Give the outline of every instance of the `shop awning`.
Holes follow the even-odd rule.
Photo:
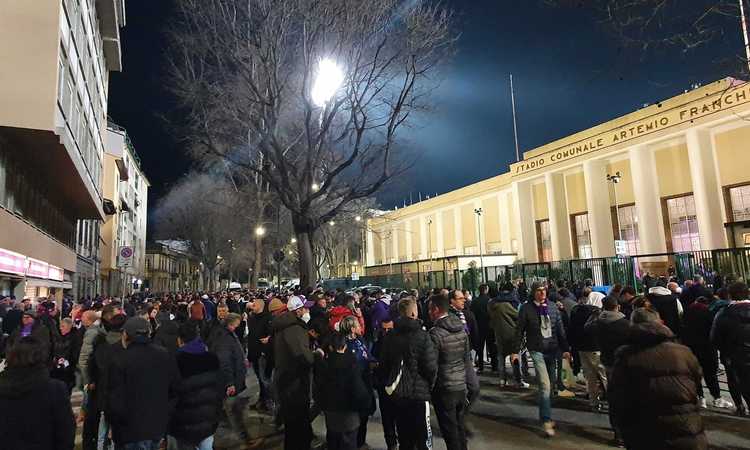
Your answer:
[[[42,287],[53,288],[72,289],[72,282],[63,282],[45,279],[27,278],[26,282],[28,287]]]

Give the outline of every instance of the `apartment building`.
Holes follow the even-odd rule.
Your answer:
[[[102,164],[107,117],[108,72],[121,70],[120,28],[125,24],[124,0],[70,0],[48,1],[8,0],[3,2],[0,20],[0,198],[0,295],[61,298],[64,290],[73,289],[72,294],[94,293],[99,280],[94,274],[98,254],[98,222],[106,219],[101,188]]]
[[[204,285],[202,265],[195,257],[188,252],[184,242],[172,240],[167,240],[148,243],[146,247],[146,251],[144,288],[156,293],[163,292],[173,292],[186,290],[195,291],[201,291]]]

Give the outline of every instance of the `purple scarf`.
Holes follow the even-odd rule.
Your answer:
[[[538,305],[534,302],[532,301],[537,310],[538,315],[541,316],[548,316],[549,314],[547,301],[544,301],[542,304]]]
[[[33,324],[28,324],[30,325],[23,325],[23,326],[20,333],[21,337],[27,337],[31,335]]]
[[[190,354],[201,354],[207,352],[207,348],[205,344],[199,336],[193,340],[187,343],[178,349],[178,351],[183,352]]]

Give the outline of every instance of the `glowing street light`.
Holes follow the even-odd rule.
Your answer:
[[[297,239],[294,237],[291,238],[291,243],[293,244],[297,243]]]
[[[329,221],[329,226],[334,226],[335,224],[335,222],[333,221]]]
[[[355,221],[358,222],[362,221],[362,217],[358,215],[355,217]]]
[[[311,91],[311,97],[314,103],[319,107],[324,107],[329,100],[334,96],[336,92],[344,81],[344,74],[340,67],[331,58],[323,58],[319,63],[317,75]]]
[[[313,192],[317,192],[320,188],[320,186],[316,183],[312,183],[311,188]]]
[[[259,226],[255,228],[255,235],[259,237],[260,237],[264,236],[266,231],[264,227],[260,226]]]

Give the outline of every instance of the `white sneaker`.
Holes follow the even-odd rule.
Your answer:
[[[706,399],[702,397],[702,398],[699,399],[699,403],[701,408],[705,409],[707,408],[707,404]]]
[[[727,409],[729,408],[733,408],[734,406],[733,402],[730,401],[720,397],[715,399],[714,398],[713,405],[714,407],[719,408],[723,408]]]
[[[562,398],[571,398],[575,397],[575,394],[572,392],[566,389],[558,392],[558,396]]]
[[[551,437],[555,436],[555,434],[554,423],[550,421],[543,423],[543,431],[546,437]]]
[[[530,387],[530,384],[524,381],[521,381],[519,386],[522,388],[527,389]]]

